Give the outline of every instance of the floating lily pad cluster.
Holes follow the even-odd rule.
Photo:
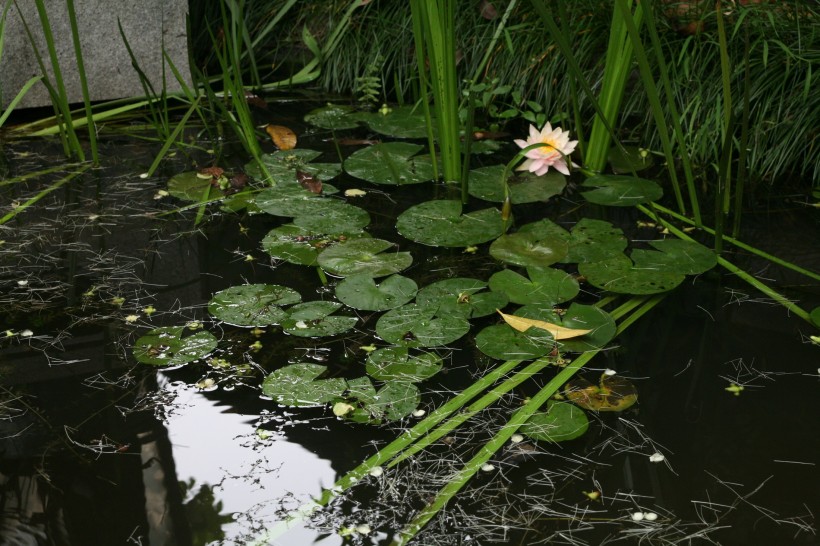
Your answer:
[[[477,350],[496,360],[523,360],[602,349],[616,333],[614,318],[598,307],[575,302],[583,282],[608,292],[641,295],[671,290],[688,275],[697,275],[716,265],[715,254],[698,244],[676,240],[651,241],[648,248],[628,249],[629,243],[621,230],[606,221],[584,218],[567,229],[545,218],[507,232],[499,208],[465,209],[460,201],[438,198],[409,207],[396,220],[396,231],[405,239],[428,246],[472,249],[481,244],[499,267],[487,280],[463,277],[448,278],[421,287],[407,274],[414,257],[397,243],[373,237],[365,230],[370,222],[369,212],[347,201],[327,182],[343,172],[374,185],[393,186],[427,183],[433,178],[432,160],[416,142],[379,142],[354,152],[341,164],[315,162],[321,153],[304,149],[282,150],[263,156],[261,165],[249,164],[245,170],[263,187],[258,193],[242,192],[242,203],[252,210],[288,220],[267,232],[260,245],[275,260],[317,268],[335,279],[320,301],[305,301],[292,287],[270,284],[244,284],[214,293],[207,310],[214,319],[238,328],[274,327],[291,336],[325,338],[344,334],[361,324],[359,315],[367,320],[381,347],[372,346],[363,363],[367,376],[352,378],[335,376],[334,368],[310,362],[293,362],[270,373],[262,383],[262,392],[279,404],[290,406],[329,406],[335,415],[357,422],[378,423],[403,419],[419,407],[421,396],[417,383],[433,378],[445,366],[438,351],[466,336],[479,318],[484,326],[473,335]],[[623,379],[602,378],[597,385],[576,380],[565,387],[566,402],[552,401],[521,429],[534,440],[563,441],[578,437],[589,427],[585,411],[621,411],[636,401],[635,387]],[[476,169],[470,176],[470,195],[492,203],[504,202],[507,189],[513,205],[542,202],[564,192],[567,177],[553,171],[544,176],[505,170],[501,165]],[[422,114],[410,107],[394,108],[390,113],[362,113],[346,106],[330,105],[306,115],[306,122],[338,132],[364,124],[384,136],[421,139],[427,136]],[[134,346],[134,357],[149,365],[171,367],[204,358],[219,345],[213,334],[179,327],[158,328],[141,337]],[[592,176],[579,187],[588,202],[611,206],[628,206],[660,199],[663,190],[653,181],[620,174]],[[213,199],[211,182],[186,172],[169,182],[176,196],[191,200]],[[652,159],[632,149],[613,153],[612,161],[622,166],[619,172],[631,172]]]

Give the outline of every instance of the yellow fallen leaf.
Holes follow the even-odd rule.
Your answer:
[[[265,129],[275,145],[281,150],[289,150],[295,148],[297,143],[297,136],[290,128],[279,125],[266,125]]]
[[[533,327],[545,330],[551,333],[556,340],[568,339],[585,335],[593,331],[589,329],[571,329],[548,322],[505,314],[499,310],[496,310],[509,325],[520,332],[524,332]]]

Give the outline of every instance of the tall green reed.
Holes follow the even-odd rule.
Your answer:
[[[455,14],[455,0],[411,0],[410,4],[414,25],[414,34],[417,45],[417,51],[424,51],[427,57],[417,58],[419,72],[429,70],[435,110],[435,123],[444,179],[448,182],[458,182],[462,180],[461,171],[461,153],[459,111],[460,100],[456,67]],[[422,50],[417,43],[421,40],[425,44]]]

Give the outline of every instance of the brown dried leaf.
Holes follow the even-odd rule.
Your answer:
[[[290,128],[279,125],[268,125],[264,128],[271,138],[274,144],[281,150],[289,150],[295,148],[297,143],[297,136]]]
[[[304,188],[315,194],[322,194],[322,183],[319,179],[308,173],[303,171],[297,170],[296,173],[297,179],[300,185]]]
[[[527,331],[531,327],[539,328],[550,332],[556,340],[568,339],[581,336],[589,333],[593,330],[585,329],[571,329],[548,322],[505,314],[499,310],[497,311],[507,323],[516,330],[523,332]]]

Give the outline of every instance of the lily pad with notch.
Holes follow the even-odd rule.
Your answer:
[[[281,306],[294,304],[301,301],[301,295],[291,288],[274,284],[247,284],[230,287],[214,294],[208,305],[208,310],[210,314],[228,324],[247,327],[279,324],[286,314]]]
[[[420,145],[403,142],[391,142],[381,143],[356,151],[345,160],[344,168],[347,173],[353,176],[376,184],[395,185],[416,184],[433,180],[432,162],[429,156],[421,156],[413,157],[424,148]]]
[[[666,292],[675,288],[685,279],[685,274],[672,271],[640,267],[623,254],[603,261],[579,264],[579,271],[591,285],[613,292],[637,295],[646,295]]]
[[[542,176],[538,176],[528,173],[508,173],[508,182],[511,200],[512,204],[519,204],[548,201],[551,197],[561,194],[566,186],[565,176],[557,172],[550,172]],[[469,181],[469,192],[471,196],[488,201],[500,203],[505,200],[504,187],[502,180],[505,169],[504,164],[479,168],[471,171]]]
[[[605,221],[586,218],[582,218],[573,227],[570,234],[568,254],[562,261],[566,263],[584,263],[600,261],[622,254],[627,247],[628,241],[620,228],[615,227],[610,223]]]
[[[391,275],[378,284],[374,280],[372,276],[367,274],[355,274],[347,277],[336,286],[336,297],[344,304],[355,309],[369,311],[382,311],[395,308],[407,303],[415,297],[418,290],[417,284],[411,279],[397,274]]]
[[[171,326],[154,329],[137,339],[133,347],[133,353],[136,360],[142,363],[163,368],[178,367],[188,363],[205,357],[217,347],[218,341],[210,332],[200,331],[186,336],[186,329],[180,326],[176,327]]]
[[[475,339],[476,347],[484,354],[492,358],[500,360],[526,360],[538,358],[551,352],[556,344],[553,337],[548,331],[536,328],[531,328],[524,332],[517,331],[507,324],[497,324],[486,327],[477,334]]]
[[[423,305],[437,306],[437,316],[458,316],[468,319],[486,316],[507,305],[508,299],[504,293],[487,291],[488,283],[477,279],[467,278],[453,278],[436,282],[421,289],[416,297],[416,303]]]
[[[464,318],[456,316],[436,316],[437,306],[416,304],[412,303],[390,310],[380,317],[376,324],[376,333],[384,340],[395,345],[410,347],[431,347],[444,346],[464,336],[470,330],[470,323]]]
[[[554,305],[573,299],[579,293],[580,289],[578,282],[573,276],[559,269],[530,267],[527,270],[527,277],[508,269],[497,272],[490,277],[489,284],[493,291],[505,293],[511,302],[525,305],[529,304]]]
[[[396,221],[396,227],[400,234],[409,239],[427,245],[449,247],[466,247],[490,241],[500,236],[503,231],[503,222],[500,211],[496,209],[484,209],[462,215],[462,205],[460,201],[452,200],[433,200],[416,205],[403,212]]]
[[[570,380],[564,387],[564,395],[572,402],[582,408],[596,412],[609,411],[615,412],[624,411],[636,403],[638,395],[635,385],[627,379],[617,375],[608,376],[603,374],[597,386],[582,377],[576,377]]]
[[[361,112],[355,115],[356,119],[365,123],[374,131],[383,135],[399,138],[427,138],[427,125],[423,109],[409,105],[393,107],[387,115],[379,112]]]
[[[580,437],[588,430],[589,420],[584,411],[571,403],[549,400],[545,411],[537,411],[520,427],[519,432],[532,439],[554,442],[568,441]]]
[[[412,264],[413,258],[409,252],[384,252],[396,246],[392,242],[380,239],[360,238],[346,241],[328,248],[319,255],[318,262],[321,267],[331,274],[344,277],[359,274],[368,275],[372,277],[380,277],[400,272]]]
[[[335,199],[314,193],[297,185],[283,185],[264,189],[257,194],[254,202],[259,209],[269,214],[276,216],[290,217],[307,216],[318,213],[320,211],[333,208],[344,203]]]
[[[696,242],[676,239],[655,240],[648,243],[660,252],[641,249],[632,250],[631,257],[636,267],[651,269],[669,270],[686,275],[697,275],[705,272],[717,266],[717,257],[714,251]]]
[[[663,194],[663,190],[656,182],[638,177],[621,175],[609,175],[601,174],[589,178],[580,185],[584,188],[597,188],[590,191],[581,192],[581,195],[588,201],[595,204],[610,206],[632,206],[655,201],[661,198]]]
[[[265,173],[254,160],[245,165],[245,172],[259,181],[270,184],[276,187],[298,185],[296,171],[302,171],[324,182],[338,176],[342,171],[341,165],[337,163],[310,163],[323,153],[315,150],[297,148],[288,150],[280,150],[270,154],[263,154],[260,158],[271,178],[267,177]],[[339,190],[328,184],[324,184],[322,192],[326,194],[334,193]]]
[[[356,117],[357,111],[352,107],[344,105],[332,104],[327,104],[326,106],[315,109],[305,115],[304,121],[310,124],[324,129],[335,130],[355,129],[359,124]]]
[[[328,247],[349,239],[360,237],[370,237],[367,233],[360,231],[330,235],[291,224],[285,224],[272,230],[266,234],[261,243],[262,249],[274,258],[298,265],[313,266],[318,265],[318,255]]]
[[[368,356],[366,367],[368,375],[381,381],[416,382],[428,379],[441,371],[443,364],[442,358],[434,353],[424,352],[411,356],[407,347],[388,347],[376,350]]]
[[[518,232],[516,233],[502,235],[491,244],[489,251],[492,256],[498,260],[515,265],[526,267],[539,267],[546,268],[564,258],[568,252],[567,240],[558,235],[548,235],[544,236],[531,232]]]
[[[327,403],[342,395],[347,388],[347,382],[341,378],[317,379],[327,372],[327,367],[312,363],[296,363],[281,368],[268,375],[263,381],[261,389],[264,395],[271,397],[277,403],[288,406],[315,406]]]
[[[559,313],[552,306],[536,305],[526,305],[517,310],[515,314],[521,317],[544,321],[573,329],[588,329],[593,331],[585,335],[574,338],[560,340],[559,345],[562,351],[582,352],[599,349],[603,347],[614,338],[616,331],[615,321],[609,313],[597,307],[573,302],[569,308]]]
[[[170,195],[184,201],[201,202],[223,198],[225,195],[219,188],[212,185],[213,176],[202,177],[195,171],[189,171],[174,175],[168,181],[167,186],[167,190]]]
[[[316,232],[337,235],[359,231],[370,223],[369,213],[365,209],[336,200],[325,199],[321,202],[321,206],[314,207],[314,210],[307,213],[297,215],[293,220],[294,225]]]
[[[281,325],[284,331],[289,334],[301,337],[320,337],[337,335],[352,329],[358,321],[358,317],[344,316],[332,316],[332,314],[342,307],[341,303],[325,301],[313,301],[295,305],[286,311],[286,317],[282,320]]]
[[[368,378],[364,377],[348,381],[348,389],[344,396],[334,399],[334,414],[345,419],[360,423],[379,424],[385,421],[396,421],[408,416],[417,408],[420,402],[420,393],[417,387],[411,383],[405,382],[389,382],[377,391]]]

